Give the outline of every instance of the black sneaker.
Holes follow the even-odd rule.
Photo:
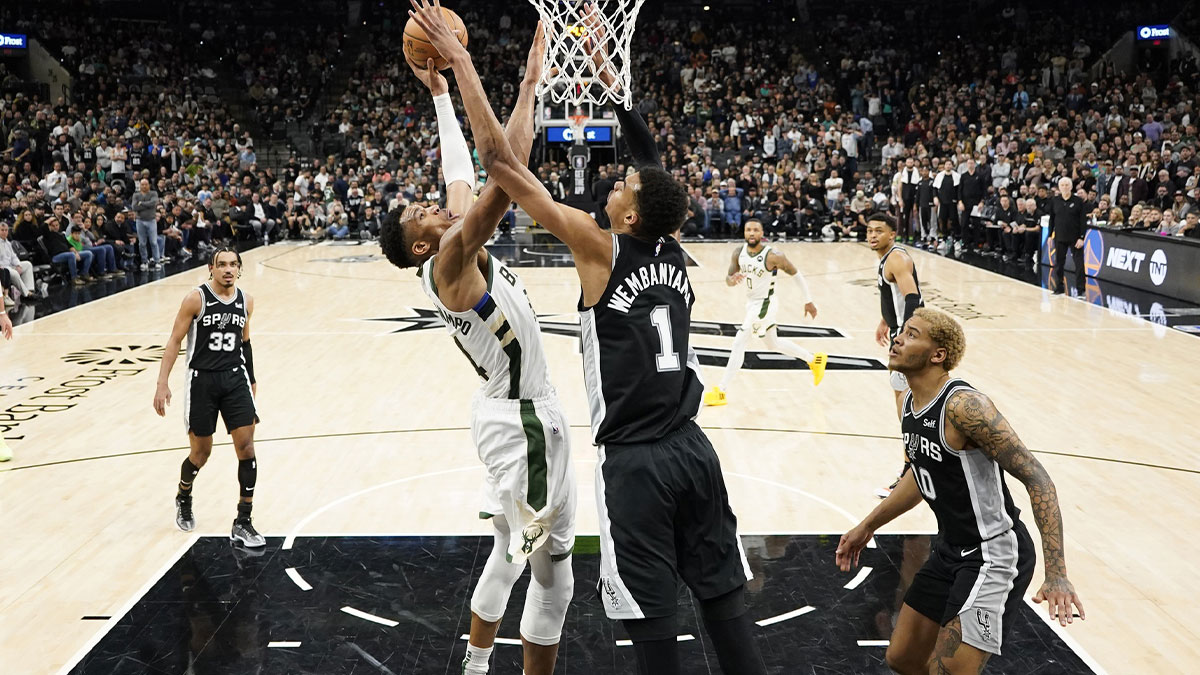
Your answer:
[[[177,494],[175,501],[176,503],[176,523],[180,530],[187,532],[193,531],[195,527],[195,522],[192,510],[192,499],[191,495],[187,495]]]
[[[249,518],[237,518],[233,523],[230,537],[230,541],[239,542],[244,546],[250,548],[257,548],[265,546],[265,540],[254,528]]]

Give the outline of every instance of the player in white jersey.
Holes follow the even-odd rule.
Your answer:
[[[575,495],[567,423],[549,379],[537,316],[519,279],[483,248],[511,203],[508,195],[492,180],[472,205],[474,166],[453,109],[445,79],[428,63],[425,69],[410,65],[435,96],[447,197],[446,208],[415,204],[390,212],[381,229],[381,246],[389,260],[400,268],[418,267],[422,285],[456,344],[483,382],[472,404],[471,434],[486,471],[482,516],[493,522],[495,544],[473,593],[471,629],[462,672],[473,675],[487,672],[495,637],[511,591],[528,562],[532,570],[520,631],[524,645],[524,673],[548,675],[553,671],[566,610],[573,593],[571,554],[574,543]],[[507,131],[510,143],[527,158],[532,144],[535,89],[541,70],[544,42],[539,31],[529,56],[525,77]]]
[[[792,342],[777,337],[777,317],[779,301],[776,285],[779,271],[783,271],[792,277],[801,292],[806,316],[817,317],[817,308],[810,298],[809,290],[803,276],[781,251],[763,243],[763,230],[761,220],[751,219],[744,224],[745,245],[734,251],[725,282],[731,287],[744,282],[747,290],[747,302],[745,318],[736,335],[732,351],[720,384],[705,392],[704,403],[710,406],[718,406],[727,404],[727,391],[734,376],[743,364],[746,346],[751,336],[762,338],[768,349],[805,361],[812,372],[815,386],[821,383],[827,363],[827,354],[819,352],[815,354]]]

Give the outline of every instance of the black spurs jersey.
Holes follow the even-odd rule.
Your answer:
[[[187,361],[189,369],[211,371],[232,370],[245,365],[241,349],[243,330],[247,320],[246,302],[242,291],[238,288],[233,299],[226,301],[222,299],[205,283],[198,287],[202,296],[202,307],[200,313],[194,318],[188,334],[187,349]]]
[[[684,251],[672,237],[649,243],[624,234],[613,236],[613,270],[606,290],[595,305],[587,309],[580,298],[583,357],[594,444],[648,443],[661,439],[697,414],[703,391],[697,358],[690,347],[690,311],[695,299],[686,272]]]
[[[951,395],[962,390],[975,391],[969,384],[953,377],[923,410],[914,411],[911,391],[906,395],[903,406],[902,430],[905,449],[922,496],[932,509],[938,522],[939,536],[955,546],[971,546],[991,539],[1010,530],[1018,520],[1020,511],[1014,504],[998,464],[979,450],[953,450],[946,444],[944,431],[946,403]]]
[[[897,251],[905,251],[902,247],[894,246],[880,259],[877,270],[877,286],[880,291],[882,316],[889,327],[891,333],[894,337],[901,326],[904,316],[904,296],[895,282],[887,280],[885,276],[885,267],[888,257]],[[917,295],[921,297],[920,286],[915,265],[913,269],[913,278],[917,288]],[[923,299],[919,304],[923,307]]]

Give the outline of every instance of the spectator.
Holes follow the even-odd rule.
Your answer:
[[[139,189],[133,194],[131,204],[135,217],[135,230],[142,261],[138,267],[141,271],[162,269],[162,253],[159,245],[157,223],[157,214],[160,203],[159,194],[151,189],[149,180],[143,178],[139,183]]]
[[[32,262],[25,260],[21,260],[13,242],[9,240],[11,225],[6,221],[0,221],[0,268],[10,271],[12,287],[24,298],[31,299],[39,296],[44,297],[46,293],[45,284],[40,289],[35,285]]]
[[[61,231],[61,224],[56,218],[51,218],[46,221],[46,232],[43,239],[52,264],[66,264],[69,277],[74,285],[83,285],[94,280],[86,274],[93,266],[93,255],[90,251],[77,249]]]

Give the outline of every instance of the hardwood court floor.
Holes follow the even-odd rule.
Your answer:
[[[1200,555],[1200,466],[1192,417],[1200,392],[1200,342],[1196,338],[919,251],[915,254],[928,303],[963,317],[969,345],[959,375],[990,395],[1055,478],[1063,508],[1069,571],[1091,617],[1066,633],[1110,673],[1187,672],[1200,660],[1200,583],[1192,571]],[[186,443],[182,421],[182,363],[171,378],[175,402],[163,420],[150,410],[161,348],[184,293],[208,275],[197,269],[19,326],[14,342],[0,345],[0,421],[17,458],[0,469],[0,671],[48,674],[74,662],[108,625],[85,617],[119,617],[193,541],[174,527],[172,497]],[[257,299],[252,328],[259,382],[257,527],[271,535],[488,534],[488,524],[475,520],[481,471],[466,429],[475,375],[443,333],[412,309],[428,307],[412,274],[393,269],[371,246],[284,246],[250,251],[241,285]],[[831,370],[817,389],[804,369],[742,370],[732,386],[728,407],[703,410],[700,420],[720,453],[742,531],[762,534],[841,533],[875,505],[874,489],[890,482],[901,460],[898,425],[885,374],[877,370]],[[783,244],[783,249],[807,276],[820,316],[806,322],[794,289],[784,282],[780,323],[835,328],[841,336],[804,339],[809,348],[845,356],[884,359],[872,336],[879,316],[874,253],[858,244]],[[548,333],[544,339],[554,380],[570,420],[579,486],[579,532],[596,533],[591,450],[577,339]],[[740,323],[745,292],[723,285],[732,244],[693,244],[694,321]],[[227,535],[236,499],[236,462],[222,429],[212,458],[197,480],[195,509],[200,534]],[[573,269],[532,266],[519,270],[547,327],[569,334],[578,290]],[[889,527],[890,532],[932,531],[934,519],[923,506]],[[727,350],[728,335],[695,335],[695,346]],[[1015,498],[1025,508],[1025,491],[1010,479]]]

